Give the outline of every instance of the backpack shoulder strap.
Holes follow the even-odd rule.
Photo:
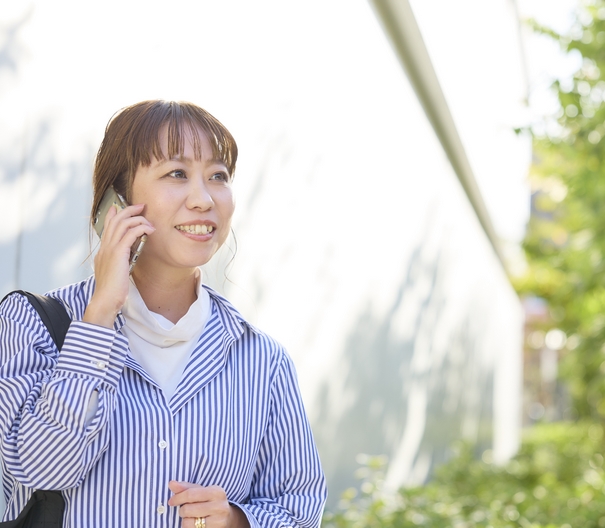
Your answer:
[[[68,329],[71,323],[71,319],[62,303],[54,298],[22,290],[15,290],[6,295],[3,300],[9,295],[13,293],[18,293],[26,297],[30,303],[36,310],[49,332],[58,349],[61,350]]]
[[[61,491],[51,490],[36,490],[31,497],[17,519],[10,521],[0,522],[0,528],[22,528],[40,526],[47,528],[58,528],[62,527],[65,504]],[[7,294],[0,303],[13,293],[18,293],[26,297],[30,303],[36,310],[49,332],[58,349],[61,350],[71,319],[65,308],[61,302],[53,298],[22,290],[16,290]]]

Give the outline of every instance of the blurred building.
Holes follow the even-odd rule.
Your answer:
[[[205,270],[207,281],[227,295],[253,322],[285,344],[297,364],[300,382],[330,484],[332,503],[354,479],[358,453],[388,455],[388,481],[392,486],[425,482],[434,466],[447,458],[456,439],[467,438],[502,461],[516,451],[521,423],[522,311],[503,265],[508,249],[521,236],[527,205],[523,181],[529,158],[529,139],[514,134],[524,95],[517,16],[511,0],[474,1],[340,0],[191,2],[176,0],[167,9],[140,2],[109,1],[94,7],[74,0],[29,0],[7,8],[0,31],[0,293],[19,287],[42,292],[90,274],[88,216],[92,160],[107,121],[117,109],[145,98],[187,99],[204,106],[228,126],[241,147],[234,188],[239,198],[234,226],[238,253],[231,263],[234,240]]]
[[[540,421],[573,420],[572,400],[566,384],[559,377],[559,364],[566,354],[579,345],[578,335],[568,335],[557,327],[562,318],[560,313],[550,310],[545,300],[539,297],[529,296],[522,300],[525,324],[523,380],[523,425],[531,425]],[[533,232],[539,234],[542,244],[558,249],[569,243],[568,233],[556,221],[560,202],[565,196],[567,190],[555,181],[545,179],[540,181],[534,181],[531,199],[530,217],[533,223]]]

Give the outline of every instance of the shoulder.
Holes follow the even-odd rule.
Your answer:
[[[54,346],[49,333],[38,313],[25,296],[17,292],[12,292],[7,295],[0,304],[0,327],[1,341],[4,346],[10,343],[14,344],[15,340],[20,343],[32,342],[38,347],[50,352]],[[80,319],[86,307],[91,290],[94,289],[94,279],[91,277],[87,280],[50,291],[46,295],[60,301],[66,308],[72,319]]]
[[[284,362],[291,363],[291,359],[288,354],[284,346],[271,336],[264,332],[254,325],[247,321],[239,311],[225,298],[208,286],[204,285],[210,296],[211,300],[216,308],[220,319],[225,329],[234,339],[238,350],[243,350],[248,357],[263,357],[271,361],[274,368],[280,368]]]
[[[11,292],[5,296],[0,305],[0,316],[4,319],[23,323],[27,326],[31,326],[32,322],[39,318],[36,311],[30,304],[25,296],[17,292]]]
[[[46,293],[47,296],[57,299],[64,305],[70,314],[71,318],[77,320],[81,320],[94,290],[95,284],[94,275],[92,275],[85,280],[52,290]]]

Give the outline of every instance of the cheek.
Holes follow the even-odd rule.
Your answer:
[[[231,191],[229,194],[221,197],[221,216],[223,217],[223,221],[230,224],[233,215],[235,210],[235,199]]]
[[[156,229],[172,225],[174,218],[178,211],[182,203],[182,197],[175,193],[157,190],[154,192],[146,190],[143,192],[138,192],[139,202],[146,204],[142,214]]]
[[[159,221],[161,217],[162,208],[158,200],[148,199],[143,203],[145,203],[145,207],[143,212],[143,216],[153,224],[157,221],[159,227]]]
[[[228,217],[229,215],[229,222],[230,222],[233,216],[235,209],[235,204],[233,201],[230,205],[229,210]]]
[[[130,182],[129,196],[131,204],[136,204],[145,203],[145,190],[146,186],[144,181],[146,175],[146,171],[144,167],[139,167],[132,178]]]

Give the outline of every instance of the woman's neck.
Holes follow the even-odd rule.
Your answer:
[[[133,271],[132,276],[139,292],[147,307],[151,311],[159,314],[175,324],[187,313],[190,307],[197,300],[197,279],[199,271],[195,268],[179,270],[179,273],[175,273],[168,276],[164,274],[154,274],[148,273],[144,266],[137,266]]]

